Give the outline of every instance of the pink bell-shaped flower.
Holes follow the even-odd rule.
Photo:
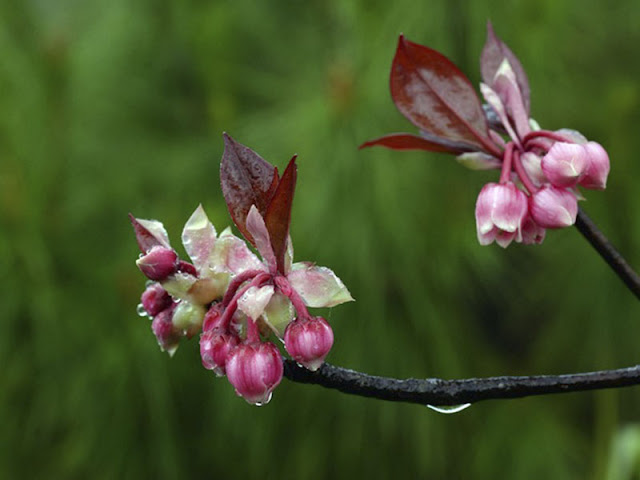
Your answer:
[[[540,187],[543,183],[549,183],[541,167],[541,157],[533,152],[525,152],[520,156],[520,160],[525,171],[529,178],[536,187]]]
[[[200,351],[202,363],[205,368],[209,370],[213,370],[216,375],[221,376],[225,374],[225,368],[229,354],[238,344],[239,340],[237,336],[229,334],[217,329],[212,329],[202,334],[200,338]]]
[[[587,152],[588,164],[585,173],[579,183],[584,188],[603,190],[606,188],[607,179],[610,169],[609,156],[603,147],[599,144],[595,142],[589,142],[583,146]]]
[[[144,309],[148,314],[149,316],[154,317],[171,305],[173,301],[170,296],[159,283],[153,283],[146,288],[141,297],[141,303]]]
[[[203,320],[203,324],[202,328],[204,333],[215,328],[219,327],[219,323],[223,313],[224,309],[221,303],[214,303],[209,309],[206,313]]]
[[[490,183],[483,187],[477,199],[475,213],[478,239],[481,245],[488,245],[495,240],[501,247],[506,248],[514,239],[518,242],[521,238],[521,228],[522,222],[527,212],[527,196],[511,182],[502,184]]]
[[[530,214],[528,213],[523,221],[521,230],[522,234],[522,244],[541,244],[545,238],[546,230],[535,222]]]
[[[287,326],[284,337],[285,344],[285,348],[291,357],[297,362],[312,371],[317,370],[323,363],[333,344],[334,338],[333,332],[327,321],[321,317],[314,317],[307,320],[295,320]]]
[[[237,395],[241,396],[249,403],[257,405],[263,405],[269,402],[272,392],[282,379],[283,373],[283,362],[280,353],[275,345],[270,342],[238,345],[229,355],[226,364],[226,371],[227,377],[235,389]]]
[[[178,258],[176,252],[172,249],[161,246],[154,246],[144,255],[139,258],[136,263],[144,275],[151,280],[156,281],[163,281],[176,271]]]
[[[545,185],[530,197],[530,212],[533,219],[538,225],[544,228],[562,228],[575,224],[578,209],[577,200],[575,194],[565,189],[549,185]]]
[[[173,356],[178,346],[180,338],[180,334],[176,330],[172,322],[173,313],[175,309],[173,305],[164,310],[154,317],[151,327],[161,349]]]
[[[557,187],[572,187],[578,182],[587,169],[588,163],[587,152],[583,145],[561,142],[556,142],[542,159],[541,164],[542,169],[545,175],[551,184]]]

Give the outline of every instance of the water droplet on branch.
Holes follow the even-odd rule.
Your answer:
[[[446,414],[452,414],[460,412],[468,408],[472,403],[467,403],[465,404],[456,405],[450,406],[443,406],[425,405],[429,408],[439,413]]]

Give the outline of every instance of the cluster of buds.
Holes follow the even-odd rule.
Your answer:
[[[610,167],[608,155],[601,145],[589,141],[576,131],[564,129],[557,131],[543,130],[529,115],[529,85],[525,72],[516,56],[495,34],[489,24],[488,37],[481,56],[482,83],[479,88],[487,104],[481,104],[469,80],[451,61],[436,51],[409,41],[401,36],[393,62],[390,82],[392,98],[400,112],[420,129],[421,135],[392,134],[364,143],[362,147],[377,145],[398,150],[418,149],[454,154],[462,164],[474,169],[500,169],[499,182],[485,185],[478,196],[475,212],[478,240],[483,246],[494,242],[505,248],[513,241],[526,244],[542,243],[547,229],[563,228],[574,224],[578,213],[577,201],[583,199],[577,187],[601,190],[605,188]]]
[[[339,278],[330,269],[305,262],[293,263],[293,250],[289,233],[291,209],[297,174],[294,156],[281,177],[276,169],[251,150],[225,135],[225,150],[221,165],[222,190],[232,219],[246,240],[258,251],[260,258],[248,247],[247,243],[227,229],[219,235],[200,205],[184,226],[182,241],[192,263],[181,260],[169,244],[168,236],[162,224],[154,220],[131,219],[142,254],[136,263],[151,282],[141,297],[141,311],[152,319],[152,329],[162,349],[172,355],[182,337],[190,338],[199,332],[202,365],[219,376],[226,376],[238,395],[250,403],[260,405],[267,403],[283,375],[283,358],[276,344],[268,339],[274,336],[283,341],[285,350],[298,363],[311,370],[319,369],[333,344],[333,331],[325,319],[310,314],[307,308],[332,307],[353,299]]]

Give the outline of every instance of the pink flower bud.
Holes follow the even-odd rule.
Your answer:
[[[173,356],[178,346],[180,335],[174,327],[172,321],[174,306],[172,305],[154,317],[151,327],[161,349]]]
[[[477,199],[475,213],[478,238],[481,245],[487,245],[495,241],[505,249],[514,239],[519,240],[521,236],[520,230],[522,222],[527,212],[527,196],[511,182],[503,184],[489,183],[483,187]]]
[[[219,321],[221,318],[224,311],[223,307],[221,303],[214,303],[209,309],[206,313],[203,320],[203,332],[207,332],[214,329],[219,327]]]
[[[179,260],[177,267],[178,271],[192,275],[196,277],[198,276],[198,274],[197,270],[194,265],[185,261],[181,260]]]
[[[158,281],[162,281],[175,272],[177,265],[177,253],[171,249],[160,246],[155,246],[147,253],[139,258],[136,263],[144,275],[151,280]]]
[[[563,128],[554,132],[561,135],[567,139],[567,141],[582,145],[586,144],[588,140],[586,138],[583,134],[576,130]]]
[[[595,142],[588,142],[584,147],[587,153],[588,163],[585,174],[580,181],[579,184],[585,188],[602,190],[606,188],[607,179],[610,169],[610,164],[608,155],[604,148],[599,144]]]
[[[520,156],[520,160],[525,171],[534,185],[538,187],[545,183],[549,182],[548,181],[541,167],[541,157],[532,152],[525,152]]]
[[[272,392],[282,379],[283,371],[283,362],[280,353],[275,345],[269,341],[265,343],[243,344],[232,350],[227,359],[226,368],[227,377],[235,389],[237,395],[242,396],[247,402],[258,405],[263,405],[269,402]]]
[[[170,296],[159,283],[153,283],[146,288],[141,297],[141,302],[144,309],[150,316],[154,317],[167,308],[172,304],[172,300]]]
[[[570,187],[575,185],[580,179],[585,172],[588,164],[587,152],[582,145],[560,142],[556,142],[542,159],[541,164],[542,169],[551,184],[557,187]]]
[[[290,323],[287,327],[284,334],[285,348],[291,357],[297,362],[312,371],[317,370],[323,363],[333,344],[334,336],[330,325],[322,317],[315,317],[308,320],[296,320]]]
[[[522,244],[541,244],[545,238],[546,230],[534,221],[530,214],[527,214],[523,222],[521,231],[522,233]]]
[[[531,196],[530,201],[530,212],[533,219],[538,225],[544,228],[563,228],[574,224],[576,219],[578,208],[576,196],[568,190],[548,185],[546,185]]]
[[[213,329],[202,334],[200,338],[200,351],[202,363],[205,368],[209,370],[213,370],[216,375],[221,376],[225,374],[225,368],[229,354],[238,344],[239,340],[237,336],[229,334],[217,329]]]

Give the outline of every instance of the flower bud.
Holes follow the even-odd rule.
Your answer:
[[[205,368],[209,370],[213,370],[216,375],[221,376],[225,374],[225,368],[229,354],[238,344],[239,340],[237,336],[227,333],[217,329],[213,329],[202,334],[200,338],[200,351],[202,363]]]
[[[270,342],[239,345],[229,354],[226,365],[227,378],[234,387],[237,395],[242,396],[248,403],[263,405],[269,402],[272,392],[282,379],[283,371],[283,362],[280,353],[275,345]]]
[[[527,212],[527,196],[511,182],[503,184],[490,183],[484,186],[477,199],[475,213],[478,238],[481,245],[487,245],[495,241],[505,249],[514,239],[519,240],[521,224]]]
[[[173,325],[172,320],[173,314],[175,307],[172,305],[154,317],[151,327],[161,349],[167,352],[172,357],[177,349],[180,337],[179,332],[177,332]]]
[[[295,361],[312,371],[317,370],[323,363],[333,344],[334,336],[331,328],[327,321],[321,317],[315,317],[308,320],[296,320],[290,323],[286,328],[284,338],[286,350]]]
[[[139,258],[136,263],[144,275],[151,280],[158,281],[162,281],[175,272],[177,265],[177,255],[174,250],[160,246],[155,246],[144,255]]]
[[[145,311],[152,317],[154,317],[167,308],[172,304],[172,300],[170,296],[159,283],[153,283],[146,288],[141,297],[141,303]]]
[[[198,272],[194,265],[185,261],[181,260],[179,260],[177,266],[177,270],[184,273],[197,277],[198,276]]]
[[[586,144],[588,141],[583,134],[576,130],[565,128],[563,128],[556,131],[555,133],[557,133],[568,139],[567,141],[582,145]]]
[[[194,304],[185,300],[181,300],[176,307],[173,314],[172,323],[176,329],[189,338],[196,334],[202,325],[205,314],[205,310],[204,307],[198,304]]]
[[[582,145],[560,142],[556,142],[542,159],[541,164],[542,169],[545,175],[551,184],[557,187],[570,187],[575,185],[580,179],[585,172],[588,164],[587,152]]]
[[[224,309],[221,303],[214,303],[209,309],[206,313],[203,320],[203,333],[214,329],[220,327],[219,322],[222,316]]]
[[[549,185],[545,185],[530,197],[530,212],[533,219],[538,225],[544,228],[562,228],[575,224],[578,209],[577,200],[574,194],[567,190]]]
[[[532,152],[525,152],[519,157],[522,165],[529,178],[537,188],[548,181],[541,167],[541,157]]]
[[[522,244],[541,244],[545,238],[546,230],[534,221],[530,214],[527,214],[523,222],[521,231],[522,233]]]
[[[584,147],[587,153],[588,163],[585,173],[579,183],[583,187],[591,189],[597,189],[602,190],[606,188],[607,179],[610,169],[610,164],[608,155],[604,148],[599,144],[595,142],[588,142]]]

